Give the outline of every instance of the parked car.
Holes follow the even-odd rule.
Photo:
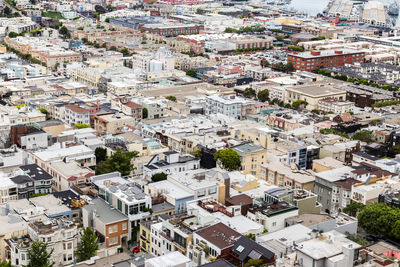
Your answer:
[[[132,248],[132,253],[135,253],[133,254],[140,252],[140,245],[137,246]]]

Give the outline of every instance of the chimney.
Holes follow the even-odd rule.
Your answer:
[[[98,99],[97,101],[97,111],[99,111],[100,110],[99,101]]]
[[[224,179],[225,189],[225,196],[226,198],[230,198],[230,178],[228,177]]]
[[[337,54],[343,54],[343,51],[339,50],[335,50],[334,53]]]
[[[221,182],[220,184],[219,182],[218,191],[218,202],[219,202],[225,205],[226,193],[226,191],[225,184]]]
[[[311,51],[311,55],[316,56],[322,55],[321,54],[321,52],[319,51]]]

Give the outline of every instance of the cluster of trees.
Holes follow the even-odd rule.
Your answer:
[[[202,53],[196,53],[191,51],[187,52],[183,51],[180,53],[185,54],[190,56],[188,57],[195,57],[204,56],[204,54]]]
[[[167,176],[169,176],[163,172],[159,173],[157,173],[153,175],[152,174],[151,181],[153,182],[157,182],[165,180],[167,180]]]
[[[361,203],[355,202],[352,203],[346,206],[343,210],[343,212],[353,217],[356,217],[359,212],[363,209],[365,205]]]
[[[73,126],[77,129],[90,128],[91,128],[91,126],[87,124],[79,123],[78,123]]]
[[[313,41],[317,41],[324,40],[327,38],[324,36],[320,36],[312,38],[309,40]]]
[[[227,33],[250,33],[259,32],[263,32],[267,29],[265,27],[255,26],[248,26],[238,29],[233,28],[229,27],[226,28],[224,32]]]
[[[272,49],[272,47],[267,47],[266,46],[262,47],[249,48],[241,49],[236,49],[235,52],[236,54],[244,52],[258,51],[263,50]]]
[[[305,49],[301,46],[290,45],[289,47],[288,45],[288,49],[292,51],[294,51],[303,52],[304,50]]]
[[[376,203],[374,204],[368,205],[362,208],[358,215],[358,220],[359,224],[367,233],[382,237],[391,238],[391,239],[400,240],[400,209],[395,207],[389,206],[384,203]]]
[[[372,105],[372,108],[376,108],[389,106],[396,105],[400,104],[400,101],[394,100],[389,100],[387,101],[381,101],[377,102]]]
[[[95,47],[96,48],[105,48],[111,51],[117,51],[123,54],[124,57],[131,56],[136,53],[132,52],[132,54],[127,48],[123,48],[119,50],[118,49],[116,46],[112,46],[108,48],[107,43],[103,43],[102,45],[98,44],[95,40],[94,42],[88,41],[89,40],[85,37],[80,40],[86,45],[91,45]]]
[[[21,16],[20,13],[16,12],[13,13],[11,9],[7,6],[5,6],[5,7],[0,14],[0,17],[6,17],[8,18],[19,17]]]
[[[357,83],[382,89],[384,90],[393,91],[397,91],[400,89],[396,87],[389,85],[382,85],[365,79],[361,79],[350,77],[348,77],[344,74],[339,74],[333,75],[328,71],[321,68],[314,71],[318,74],[319,74],[336,79],[350,82],[355,83]]]
[[[200,149],[196,149],[198,150],[195,150],[189,153],[192,155],[197,158],[201,158],[202,156],[202,151]]]
[[[165,98],[170,101],[176,102],[177,100],[178,99],[174,96],[170,95],[171,96],[166,96]]]
[[[370,143],[373,141],[373,132],[371,131],[366,130],[362,130],[357,132],[352,136],[353,141],[354,140],[358,140],[363,142]]]
[[[277,71],[289,72],[293,72],[295,69],[292,62],[289,62],[285,64],[281,62],[276,63],[272,64],[272,69],[279,70]]]
[[[325,134],[332,134],[337,135],[342,137],[350,139],[348,138],[350,138],[348,134],[347,133],[338,131],[331,128],[324,128],[320,130],[320,133]]]
[[[67,27],[63,26],[59,29],[59,33],[63,36],[64,39],[69,39],[71,38],[71,34]]]
[[[241,162],[239,154],[234,150],[230,148],[226,149],[222,149],[217,151],[214,155],[214,159],[217,161],[219,160],[222,164],[224,168],[230,171],[238,170],[241,166]]]
[[[308,104],[308,102],[304,100],[297,100],[293,102],[291,106],[292,106],[292,108],[297,110],[303,108],[305,108]]]
[[[96,175],[104,174],[119,171],[123,177],[129,175],[133,169],[133,165],[131,163],[131,159],[138,156],[138,151],[128,152],[123,152],[122,150],[118,150],[113,154],[109,157],[104,158],[104,152],[100,152],[101,151],[96,149],[95,151],[96,159],[98,154],[103,160],[99,161],[96,167],[95,171]],[[96,154],[96,150],[99,152]]]
[[[356,243],[357,243],[362,246],[366,246],[370,245],[370,242],[368,241],[362,237],[356,234],[351,234],[347,232],[346,235],[346,237]]]
[[[32,57],[32,55],[28,54],[24,54],[17,50],[11,47],[6,44],[5,45],[8,51],[12,52],[19,56],[21,58],[25,60],[29,61],[34,64],[43,65],[41,66],[46,66],[46,63],[42,62],[41,61],[37,59]]]
[[[186,71],[186,75],[194,78],[196,77],[196,73],[194,69],[189,69]]]

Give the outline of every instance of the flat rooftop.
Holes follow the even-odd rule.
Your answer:
[[[326,97],[333,95],[346,94],[345,90],[338,89],[328,84],[311,84],[303,86],[305,85],[291,87],[287,87],[286,90],[309,96],[309,97],[313,97],[317,98]]]

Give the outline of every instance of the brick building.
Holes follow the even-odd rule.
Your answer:
[[[296,70],[309,71],[314,71],[320,68],[327,68],[341,66],[345,64],[364,63],[364,52],[360,52],[355,50],[344,49],[342,50],[334,50],[314,51],[310,51],[298,53],[294,52],[287,55],[287,61],[292,63]]]

